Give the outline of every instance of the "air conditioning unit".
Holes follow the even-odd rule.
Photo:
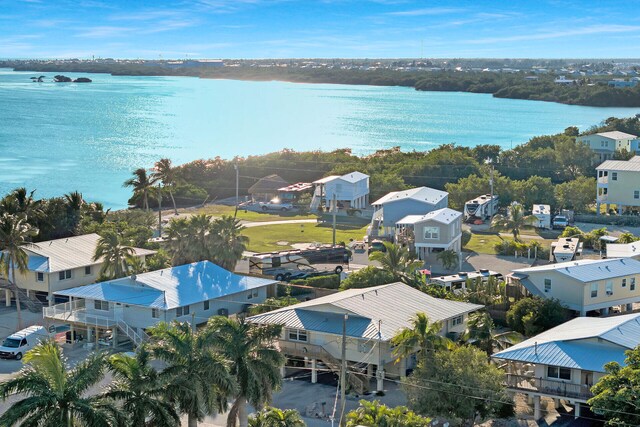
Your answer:
[[[218,310],[218,315],[221,316],[228,317],[229,313],[228,314],[228,309],[224,308],[222,308]]]
[[[611,295],[613,295],[613,292],[611,291],[607,291],[606,294],[610,296]]]

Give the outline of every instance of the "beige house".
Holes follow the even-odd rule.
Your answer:
[[[465,330],[469,313],[481,309],[480,305],[434,298],[402,283],[393,283],[364,289],[347,290],[252,317],[247,320],[260,324],[278,324],[284,327],[279,342],[280,349],[286,355],[290,365],[296,362],[310,368],[312,382],[316,383],[319,366],[326,366],[334,372],[339,372],[342,358],[341,354],[343,323],[346,328],[346,357],[351,385],[361,392],[367,390],[371,379],[377,379],[377,390],[383,390],[383,380],[388,377],[397,378],[405,376],[407,369],[412,369],[417,361],[414,355],[396,362],[390,339],[403,328],[411,326],[410,320],[417,312],[425,312],[432,322],[442,322],[441,335],[458,334]]]
[[[608,160],[604,162],[597,167],[597,187],[596,202],[597,206],[596,213],[600,214],[600,206],[604,204],[608,213],[611,204],[617,205],[618,214],[622,214],[625,208],[636,208],[640,207],[640,156],[635,156],[628,161],[618,160]]]
[[[632,304],[640,301],[640,261],[629,258],[624,259],[604,259],[598,260],[586,259],[520,269],[515,270],[507,276],[507,283],[513,285],[521,285],[530,294],[546,298],[558,299],[562,304],[584,316],[590,311],[599,311],[603,314],[608,314],[611,308],[617,308],[621,311],[628,311],[632,309]]]
[[[94,261],[93,259],[100,236],[94,233],[84,235],[35,243],[25,249],[28,254],[28,271],[24,274],[16,273],[16,282],[18,287],[24,290],[29,298],[35,298],[53,304],[53,293],[63,290],[93,283],[98,279],[102,264],[102,260]],[[146,257],[152,255],[155,251],[134,247],[135,255],[144,261]],[[5,288],[5,298],[7,306],[11,304],[11,290]]]
[[[638,145],[640,141],[637,136],[618,131],[611,131],[576,137],[576,141],[588,144],[591,149],[595,154],[596,162],[602,162],[611,159],[615,151],[625,150],[631,153],[637,153],[639,148]]]
[[[506,370],[506,386],[511,393],[524,393],[533,400],[535,420],[542,418],[541,397],[552,398],[557,409],[563,401],[574,406],[573,416],[577,418],[581,416],[581,407],[592,397],[591,388],[605,373],[604,365],[613,361],[625,366],[625,351],[633,348],[640,344],[640,313],[603,318],[579,317],[515,345],[491,356]]]
[[[462,223],[462,213],[449,208],[443,208],[428,213],[424,215],[409,215],[400,220],[396,224],[396,228],[395,237],[396,243],[401,244],[407,242],[411,250],[415,250],[417,255],[420,260],[425,260],[431,253],[449,250],[453,250],[459,253],[461,249]]]

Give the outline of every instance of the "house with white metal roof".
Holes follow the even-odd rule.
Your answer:
[[[630,153],[636,153],[640,154],[639,141],[638,136],[618,131],[610,131],[576,137],[576,141],[586,143],[595,154],[596,160],[602,162],[611,159],[614,153],[617,151],[625,150]]]
[[[409,215],[399,220],[396,224],[395,239],[398,244],[407,244],[412,251],[415,251],[420,260],[426,260],[431,253],[453,250],[459,253],[461,249],[462,225],[462,213],[449,208],[443,208],[428,213],[424,215]]]
[[[317,180],[313,182],[315,188],[310,206],[311,210],[315,210],[322,206],[328,208],[332,207],[333,200],[335,200],[337,209],[363,209],[367,208],[369,201],[369,175],[355,171],[341,176],[333,175]]]
[[[28,270],[25,274],[17,273],[16,281],[19,288],[24,289],[29,297],[53,303],[53,294],[58,291],[95,282],[98,278],[103,263],[101,259],[94,261],[93,259],[100,237],[97,233],[83,235],[35,243],[24,247],[28,257]],[[133,248],[135,257],[141,258],[143,262],[147,256],[153,255],[157,251],[139,248]],[[5,297],[7,305],[11,303],[10,290],[5,288]]]
[[[585,316],[588,311],[599,311],[603,314],[608,314],[611,308],[616,308],[622,311],[631,310],[633,303],[640,302],[640,261],[628,258],[622,259],[602,259],[598,260],[586,259],[532,267],[514,270],[507,277],[507,284],[521,286],[526,289],[527,293],[541,297],[557,299],[566,307],[577,312],[581,316]]]
[[[604,364],[614,361],[624,366],[625,352],[640,344],[640,313],[631,314],[603,318],[583,317],[576,318],[493,355],[492,358],[500,363],[506,371],[506,385],[511,391],[525,393],[534,398],[534,413],[536,419],[540,418],[540,396],[553,398],[557,406],[561,398],[575,405],[574,416],[580,416],[580,405],[585,404],[592,395],[590,389],[605,373]]]
[[[370,236],[379,236],[379,227],[383,228],[382,236],[393,236],[397,222],[410,215],[424,216],[430,212],[448,207],[448,193],[446,192],[427,187],[418,187],[411,189],[391,192],[372,203],[374,209],[374,213],[372,219]]]
[[[624,244],[611,243],[607,243],[606,248],[606,254],[607,258],[632,258],[640,260],[640,241],[633,242]]]
[[[625,210],[638,211],[640,207],[640,156],[637,155],[629,160],[606,160],[596,168],[597,173],[596,202],[597,207],[596,212],[600,215],[600,206],[604,204],[608,213],[611,204],[616,205],[619,214],[622,214]]]
[[[56,297],[69,298],[69,302],[44,308],[43,314],[45,319],[53,323],[67,323],[72,329],[85,331],[88,341],[112,333],[122,332],[136,344],[144,340],[144,330],[160,322],[170,322],[174,320],[204,323],[212,316],[237,314],[244,311],[250,305],[263,302],[267,297],[275,296],[276,281],[254,277],[238,275],[208,261],[202,261],[188,264],[55,292]]]
[[[411,325],[410,321],[418,312],[424,312],[432,322],[442,322],[441,335],[463,333],[469,313],[481,309],[480,305],[434,298],[403,283],[393,283],[385,285],[362,289],[351,289],[248,318],[252,322],[260,324],[277,324],[283,326],[283,333],[279,341],[280,350],[291,360],[301,359],[311,363],[313,383],[317,377],[317,362],[321,361],[332,369],[340,370],[342,331],[346,327],[346,354],[349,370],[355,373],[352,385],[366,389],[370,378],[377,377],[377,390],[382,390],[384,376],[404,377],[407,369],[415,367],[415,356],[395,362],[390,341],[397,332]]]

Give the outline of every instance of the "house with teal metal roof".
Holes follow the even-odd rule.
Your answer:
[[[548,397],[553,399],[557,408],[563,400],[574,405],[574,416],[579,418],[582,407],[592,395],[590,389],[605,373],[604,365],[614,361],[624,366],[626,351],[634,348],[640,344],[640,313],[630,314],[603,318],[591,317],[579,317],[540,334],[493,355],[492,358],[506,370],[506,386],[513,392],[524,393],[533,398],[535,419],[541,416],[540,397]]]

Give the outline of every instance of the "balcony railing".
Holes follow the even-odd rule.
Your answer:
[[[97,327],[110,328],[117,324],[117,320],[115,314],[112,309],[97,313],[93,311],[87,311],[84,299],[74,301],[43,308],[43,316],[49,319],[73,323],[77,323],[89,326]]]
[[[505,384],[508,388],[523,391],[536,392],[552,396],[573,398],[587,400],[593,396],[589,386],[585,385],[566,382],[526,376],[507,374]]]

